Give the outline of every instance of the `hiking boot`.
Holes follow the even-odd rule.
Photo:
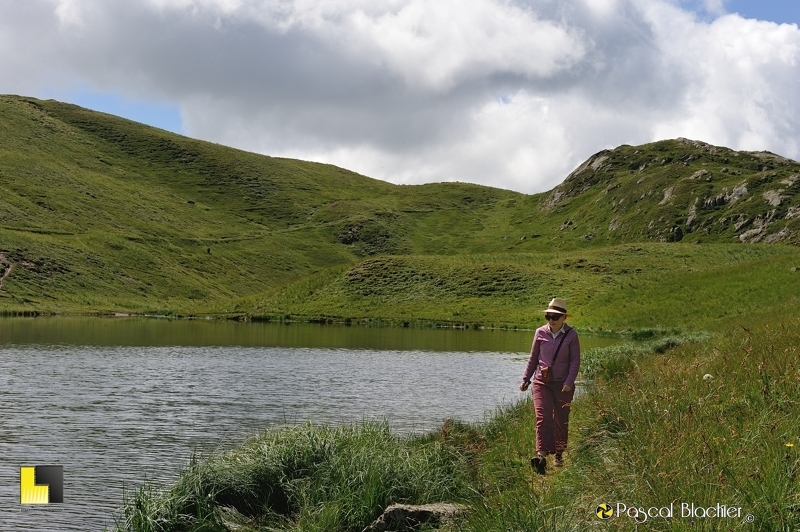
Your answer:
[[[543,458],[536,457],[531,459],[531,467],[533,467],[537,474],[544,475],[546,474],[546,458],[542,457]]]
[[[554,465],[557,467],[562,467],[564,464],[562,453],[556,453],[554,459]]]

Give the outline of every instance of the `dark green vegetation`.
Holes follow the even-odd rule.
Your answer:
[[[786,282],[796,286],[797,248],[788,245],[800,242],[800,164],[770,154],[737,152],[681,139],[601,152],[591,158],[553,191],[531,196],[463,183],[395,186],[328,165],[261,156],[186,138],[108,115],[57,102],[0,96],[0,278],[0,312],[207,314],[263,318],[362,322],[371,320],[519,326],[534,325],[530,310],[557,292],[579,309],[576,325],[612,329],[669,324],[687,296],[711,312],[713,320],[750,309],[749,293],[765,292],[759,304],[779,302]],[[630,305],[650,306],[658,315],[639,314],[642,323],[620,324]],[[719,305],[721,278],[733,280],[733,305]],[[773,243],[745,247],[741,242]],[[764,267],[765,276],[751,275]]]

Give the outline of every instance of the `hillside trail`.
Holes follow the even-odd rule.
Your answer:
[[[10,262],[8,267],[0,279],[0,291],[4,290],[3,289],[3,282],[5,279],[11,272],[14,268],[15,264]]]

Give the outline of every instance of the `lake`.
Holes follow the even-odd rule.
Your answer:
[[[3,530],[101,531],[114,526],[113,517],[122,504],[123,488],[134,489],[147,479],[169,484],[193,454],[224,450],[263,430],[296,423],[343,424],[385,418],[397,434],[435,430],[449,417],[471,422],[482,420],[497,408],[525,396],[517,390],[533,331],[376,328],[127,318],[9,318],[0,320],[0,522]],[[63,465],[63,504],[27,506],[20,505],[20,466]],[[614,339],[581,336],[582,349],[615,343]]]

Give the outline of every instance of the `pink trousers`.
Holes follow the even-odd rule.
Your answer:
[[[561,392],[563,382],[557,382],[545,383],[534,381],[532,393],[533,397],[533,403],[536,419],[536,453],[543,455],[563,452],[567,446],[569,413],[574,394],[574,388],[569,392]]]

